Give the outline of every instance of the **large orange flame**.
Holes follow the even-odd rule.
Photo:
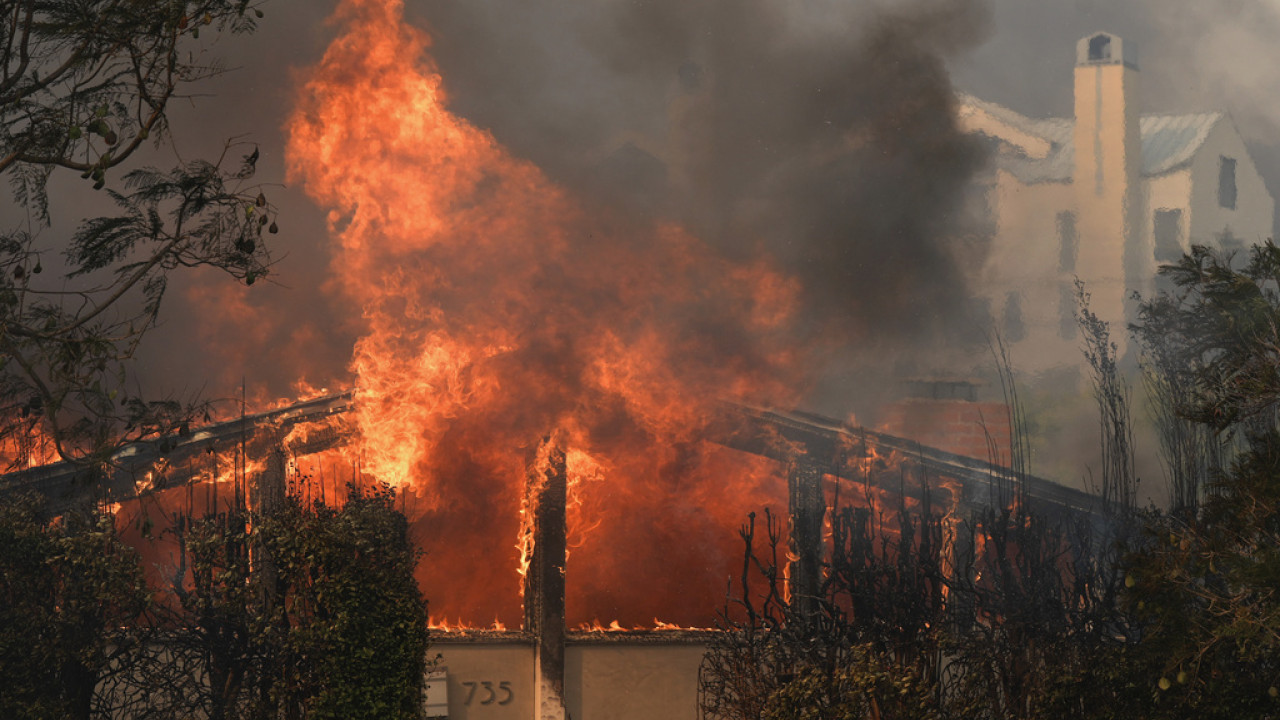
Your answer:
[[[401,0],[344,0],[336,13],[343,30],[307,78],[287,131],[290,175],[330,212],[335,287],[362,307],[366,329],[354,352],[360,467],[410,493],[426,555],[420,573],[435,613],[512,623],[518,618],[519,517],[527,457],[539,438],[553,431],[563,438],[570,474],[568,605],[574,622],[606,616],[633,627],[656,615],[681,624],[704,624],[723,600],[726,579],[739,559],[736,529],[749,509],[785,501],[772,466],[698,441],[715,401],[727,398],[789,404],[802,384],[795,374],[799,356],[787,341],[787,322],[795,305],[796,285],[763,262],[736,264],[719,257],[678,226],[641,226],[572,198],[533,165],[511,155],[488,133],[450,112],[443,81],[428,55],[429,37],[403,20]]]

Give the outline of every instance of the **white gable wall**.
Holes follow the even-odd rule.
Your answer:
[[[1191,242],[1217,248],[1219,236],[1227,229],[1247,247],[1264,240],[1271,235],[1274,210],[1274,203],[1240,136],[1230,121],[1224,121],[1217,124],[1191,162],[1190,231],[1189,235]],[[1220,160],[1223,156],[1236,159],[1237,200],[1235,209],[1224,208],[1219,205],[1218,188]]]

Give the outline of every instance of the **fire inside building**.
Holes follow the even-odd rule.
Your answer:
[[[714,628],[669,626],[633,630],[619,625],[571,628],[568,623],[566,581],[572,571],[591,573],[591,568],[570,568],[567,559],[573,539],[567,525],[568,475],[566,453],[554,437],[546,437],[528,459],[521,529],[522,567],[507,568],[513,580],[523,572],[521,627],[443,627],[433,632],[432,652],[441,655],[426,683],[427,716],[452,719],[691,718],[698,716],[699,674]],[[875,494],[918,500],[927,492],[956,521],[1000,499],[992,497],[1013,482],[1015,473],[1007,468],[806,413],[773,411],[725,403],[706,428],[706,442],[771,462],[785,482],[785,496],[776,499],[787,508],[788,592],[797,599],[818,596],[829,539],[825,520],[841,486],[861,488],[868,503]],[[207,471],[209,455],[240,451],[254,469],[246,482],[250,505],[261,506],[266,496],[284,491],[292,466],[351,441],[352,395],[342,393],[124,448],[115,456],[116,471],[105,484],[84,483],[82,468],[64,462],[32,468],[4,476],[7,491],[38,491],[55,510],[92,499],[134,504],[156,494],[217,486]],[[1025,474],[1017,478],[1028,502],[1047,515],[1087,516],[1098,511],[1097,497]],[[633,580],[641,594],[649,578],[637,577]],[[660,613],[660,598],[653,598],[654,614]],[[707,626],[716,622],[709,607]]]
[[[1097,498],[980,457],[1013,457],[1008,407],[978,403],[971,383],[951,377],[922,382],[886,425],[916,434],[915,441],[810,414],[753,407],[745,399],[785,408],[800,403],[806,360],[788,326],[801,303],[801,283],[764,263],[729,263],[681,227],[618,230],[491,136],[449,112],[438,73],[405,62],[423,54],[427,39],[406,29],[396,13],[365,9],[347,42],[339,42],[307,83],[307,101],[291,121],[290,164],[316,202],[333,210],[335,284],[364,323],[350,367],[356,389],[122,448],[105,482],[86,483],[78,466],[54,463],[5,475],[5,491],[36,491],[55,509],[87,500],[135,507],[175,492],[214,513],[228,493],[261,506],[286,489],[340,501],[336,470],[317,459],[356,445],[342,460],[353,478],[393,482],[425,554],[418,578],[436,616],[431,652],[440,652],[423,698],[430,716],[460,719],[693,718],[699,713],[700,674],[743,549],[734,532],[755,509],[784,508],[785,591],[800,608],[817,595],[830,549],[829,519],[840,497],[873,509],[929,499],[953,522],[1011,499],[999,495],[1016,482],[1023,501],[1048,514],[1090,515]],[[1062,171],[1038,184],[1052,190],[1090,174],[1083,160],[1065,170],[1065,137],[1084,148],[1090,126],[1078,123],[1074,132],[1052,125],[1060,140],[1017,136],[1030,149],[1009,148]],[[1136,173],[1136,112],[1125,103],[1123,159],[1113,160],[1101,129],[1095,146],[1130,177]],[[1078,78],[1128,76],[1118,41],[1115,55],[1085,52]],[[990,133],[1021,125],[994,108],[975,105],[971,129]],[[1122,208],[1126,188],[1063,213],[1084,213],[1094,205]]]

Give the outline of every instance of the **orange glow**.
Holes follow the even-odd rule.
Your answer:
[[[940,555],[942,566],[942,571],[945,577],[954,578],[959,570],[955,563],[956,558],[955,549],[956,535],[961,522],[961,518],[958,512],[963,489],[960,483],[950,478],[940,478],[938,482],[939,487],[947,492],[949,498],[946,511],[941,521],[942,537],[942,549]],[[945,599],[950,593],[950,585],[944,583],[942,587],[942,594]]]
[[[805,370],[820,350],[796,344],[799,285],[764,256],[729,260],[676,223],[636,220],[576,196],[450,108],[447,84],[429,55],[430,37],[403,17],[403,0],[338,0],[335,38],[318,65],[303,72],[295,109],[287,123],[287,172],[328,215],[332,280],[326,286],[360,321],[349,369],[354,409],[344,415],[292,427],[281,440],[290,461],[286,481],[304,503],[342,504],[350,484],[389,483],[410,520],[412,541],[424,551],[417,577],[431,605],[433,629],[458,633],[492,617],[491,631],[520,626],[520,596],[534,541],[527,468],[545,468],[538,440],[552,434],[567,456],[567,610],[569,624],[591,632],[694,629],[710,624],[743,570],[740,528],[750,512],[768,507],[784,518],[788,495],[784,468],[778,462],[709,443],[705,431],[726,399],[755,407],[794,407],[812,383]],[[221,512],[231,502],[252,504],[251,485],[268,460],[227,448],[147,471],[135,485],[148,499],[114,509],[143,519],[149,507],[197,515]],[[823,478],[830,500],[871,508],[877,532],[897,533],[898,509],[917,510],[921,500],[897,493],[898,483],[920,484],[897,456],[849,446],[842,480]],[[201,331],[234,368],[246,366],[287,321],[248,302],[245,288],[197,281],[187,292],[187,301],[220,310]],[[299,397],[282,400],[249,394],[242,405],[219,407],[225,420],[330,392],[306,385],[308,337],[294,337],[283,365],[298,377]],[[49,443],[0,451],[0,460],[36,465],[54,460]],[[960,486],[945,481],[949,554]],[[245,344],[230,347],[214,341],[239,334]],[[351,441],[315,452],[332,435]],[[171,553],[151,564],[173,567]],[[743,237],[742,248],[756,247],[758,238]]]
[[[59,461],[56,446],[52,438],[44,434],[37,425],[28,433],[17,433],[0,439],[0,473],[15,471],[36,467]]]
[[[627,223],[570,195],[531,164],[510,154],[491,134],[449,111],[447,87],[427,54],[429,38],[404,20],[400,0],[345,0],[336,11],[340,32],[319,64],[308,73],[287,130],[289,176],[329,211],[335,289],[361,308],[364,327],[353,356],[356,437],[349,457],[363,472],[401,488],[412,510],[414,539],[426,550],[419,577],[435,612],[518,621],[517,574],[528,560],[527,522],[521,508],[527,464],[540,437],[556,432],[568,456],[568,610],[572,623],[600,615],[635,625],[656,613],[680,623],[706,622],[723,601],[725,582],[740,560],[736,530],[749,510],[787,502],[776,466],[698,441],[717,401],[727,398],[790,406],[804,389],[799,352],[786,333],[796,306],[797,284],[759,259],[738,264],[718,256],[679,226]]]
[[[652,630],[665,631],[708,631],[712,628],[688,627],[664,622],[654,617]]]
[[[451,622],[446,618],[438,618],[433,616],[428,619],[428,628],[434,632],[449,634],[467,633],[478,630],[494,632],[507,632],[506,626],[500,621],[495,619],[491,625],[486,627],[467,622],[460,618]]]
[[[599,619],[586,623],[581,623],[575,627],[574,631],[582,633],[610,633],[633,632],[664,631],[698,631],[705,632],[713,630],[709,628],[686,626],[665,622],[654,617],[651,626],[638,625],[631,627],[625,627],[615,620],[605,625]]]

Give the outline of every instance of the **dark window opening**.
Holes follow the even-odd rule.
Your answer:
[[[1100,34],[1090,39],[1088,51],[1088,56],[1090,61],[1096,61],[1111,59],[1111,37],[1104,34]]]
[[[1235,209],[1237,201],[1236,164],[1236,159],[1221,156],[1220,161],[1220,170],[1218,190],[1219,203],[1222,208]]]
[[[1077,296],[1073,284],[1064,282],[1060,284],[1059,313],[1059,336],[1065,340],[1071,340],[1075,338],[1078,325],[1076,315]]]
[[[1181,209],[1163,209],[1155,211],[1153,222],[1154,240],[1154,256],[1156,261],[1163,264],[1175,263],[1180,260],[1183,254],[1181,225],[1182,213]]]
[[[1017,342],[1025,339],[1027,333],[1021,306],[1020,294],[1011,291],[1006,298],[1003,315],[1004,323],[1004,333],[1007,340],[1011,342]]]
[[[1066,211],[1057,214],[1056,222],[1059,242],[1059,271],[1066,273],[1075,273],[1078,250],[1078,235],[1075,212]]]

